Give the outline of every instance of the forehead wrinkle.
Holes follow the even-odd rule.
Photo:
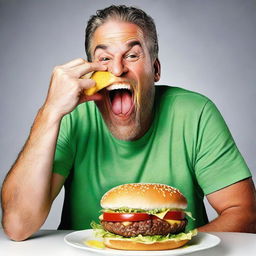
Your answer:
[[[125,27],[123,31],[123,28],[115,27],[115,22],[107,22],[96,29],[92,38],[91,51],[94,56],[96,49],[100,48],[104,50],[108,50],[108,49],[116,44],[117,48],[123,48],[121,44],[127,48],[132,46],[128,45],[131,41],[138,41],[141,43],[137,45],[139,45],[142,49],[145,44],[144,40],[145,40],[143,31],[138,26],[134,24],[130,24],[131,25],[127,30]],[[124,22],[123,24],[129,24],[129,23]],[[111,32],[112,27],[113,25],[113,29]],[[107,33],[107,31],[111,31],[110,32]]]
[[[115,41],[119,40],[120,41],[128,41],[130,39],[142,38],[144,36],[143,33],[139,27],[136,31],[134,30],[129,31],[125,31],[119,30],[120,31],[115,31],[105,34],[102,35],[102,38],[106,40]],[[94,36],[96,35],[99,30],[97,31],[96,29]],[[99,28],[101,28],[100,26]]]
[[[136,40],[138,41],[141,36],[141,35],[136,34],[129,32],[121,32],[111,33],[111,35],[107,34],[104,35],[99,38],[97,37],[100,37],[96,35],[97,31],[96,30],[94,37],[93,44],[95,45],[96,43],[96,46],[94,50],[95,51],[97,47],[97,45],[107,45],[111,44],[120,43],[120,42],[125,44],[130,43],[127,41]],[[100,48],[102,48],[101,46]]]

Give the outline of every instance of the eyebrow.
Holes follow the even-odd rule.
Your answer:
[[[141,43],[137,40],[133,41],[132,41],[127,44],[128,48],[131,48],[137,45],[141,47],[142,47]],[[104,44],[100,44],[95,47],[94,52],[95,53],[97,49],[101,49],[105,50],[109,47],[108,46]]]
[[[133,41],[132,41],[128,43],[128,47],[131,48],[134,46],[138,45],[138,46],[142,47],[141,43],[137,40]]]
[[[106,50],[107,49],[107,45],[101,44],[100,44],[96,46],[94,50],[94,54],[95,53],[97,49],[101,49]]]

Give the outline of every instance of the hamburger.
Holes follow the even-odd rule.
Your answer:
[[[92,226],[96,233],[96,237],[102,237],[105,246],[115,249],[128,250],[165,250],[177,248],[186,244],[198,232],[194,230],[185,233],[187,222],[185,209],[187,206],[187,201],[184,195],[177,189],[167,185],[146,183],[134,183],[121,185],[113,188],[104,194],[100,202],[103,214],[99,218],[101,224],[92,223]]]

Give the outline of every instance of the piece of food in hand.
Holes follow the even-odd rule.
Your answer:
[[[87,96],[90,96],[96,93],[102,89],[106,87],[112,83],[113,83],[116,78],[113,74],[107,71],[96,71],[90,76],[92,77],[85,76],[83,77],[87,77],[93,79],[96,83],[96,85],[94,87],[87,89],[84,91]]]
[[[197,233],[196,229],[185,233],[185,229],[187,222],[185,209],[187,206],[187,201],[183,194],[177,189],[167,185],[146,183],[134,183],[121,185],[113,188],[104,194],[101,200],[101,205],[103,213],[100,217],[100,224],[93,223],[92,225],[98,237],[102,237],[105,245],[109,248],[127,250],[165,250],[177,248],[186,244]]]

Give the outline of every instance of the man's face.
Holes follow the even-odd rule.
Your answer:
[[[123,140],[134,140],[143,136],[150,126],[153,116],[152,110],[154,102],[154,97],[155,93],[154,84],[159,78],[160,65],[158,60],[152,60],[146,40],[141,29],[135,24],[124,22],[111,20],[97,28],[92,38],[91,47],[91,52],[94,61],[98,61],[107,66],[107,70],[117,77],[113,84],[104,89],[100,92],[103,96],[102,100],[96,103],[111,133],[117,138]]]

